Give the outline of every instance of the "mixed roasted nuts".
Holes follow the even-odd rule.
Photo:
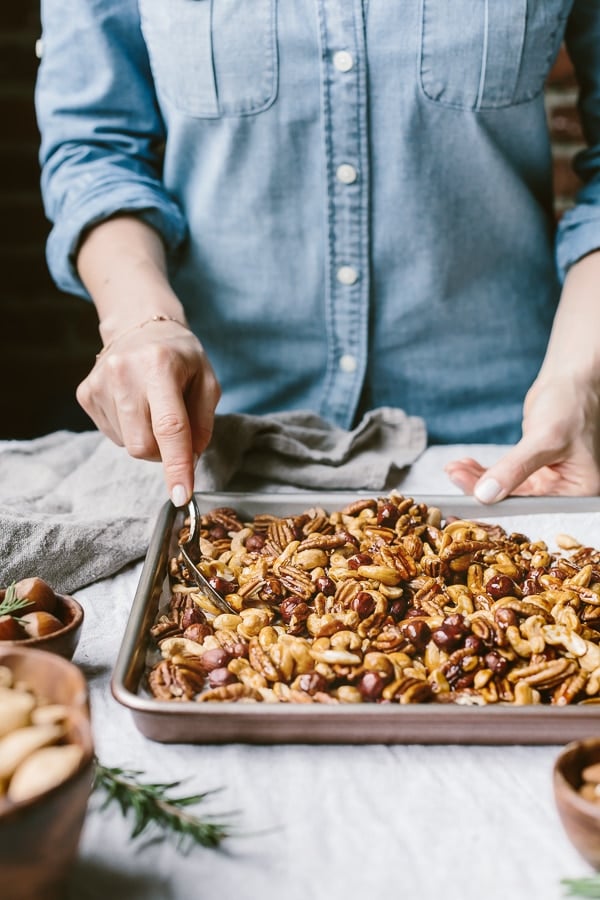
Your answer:
[[[180,554],[170,559],[171,597],[166,609],[162,609],[150,632],[162,658],[148,669],[148,686],[155,698],[176,700],[347,703],[571,704],[600,702],[600,552],[564,535],[557,537],[559,552],[550,552],[546,544],[486,522],[443,519],[439,510],[396,493],[386,497],[361,499],[334,513],[316,507],[289,518],[261,513],[246,521],[233,508],[215,508],[201,517],[201,570],[234,609],[236,614],[222,614],[194,583]]]

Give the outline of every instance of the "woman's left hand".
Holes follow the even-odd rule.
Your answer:
[[[483,503],[493,503],[509,495],[595,495],[600,493],[600,396],[596,387],[587,383],[579,384],[566,377],[556,377],[549,381],[537,379],[529,392],[524,405],[522,439],[496,463],[487,470],[471,457],[450,462],[445,469],[451,480],[466,493],[472,494]]]
[[[567,273],[543,364],[537,378],[528,393],[524,404],[521,440],[495,464],[486,470],[474,459],[461,459],[449,463],[445,469],[451,480],[466,493],[473,494],[483,503],[493,503],[509,495],[598,495],[600,489],[600,249],[583,257],[571,266]]]

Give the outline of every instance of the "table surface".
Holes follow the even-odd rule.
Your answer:
[[[557,900],[566,896],[560,878],[590,875],[592,871],[566,840],[553,801],[551,771],[559,746],[288,745],[253,746],[237,744],[213,746],[169,745],[152,742],[140,735],[129,712],[112,698],[109,682],[141,570],[141,563],[76,593],[87,614],[75,660],[89,681],[95,743],[99,759],[106,765],[139,769],[151,781],[185,779],[185,793],[222,789],[205,803],[206,811],[218,815],[231,810],[237,834],[219,851],[198,848],[183,857],[169,841],[129,839],[130,826],[115,808],[100,810],[100,796],[92,797],[69,893],[70,900],[189,900],[200,898],[223,900],[289,900],[377,898],[388,896],[404,900]],[[398,487],[406,494],[457,493],[442,471],[444,461],[466,454],[469,448],[429,448]],[[498,456],[498,447],[475,450],[484,464]]]

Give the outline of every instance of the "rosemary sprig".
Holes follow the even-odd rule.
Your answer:
[[[561,883],[568,891],[568,896],[591,898],[600,898],[600,875],[596,875],[578,879],[562,879]]]
[[[211,820],[211,816],[200,818],[188,812],[186,808],[192,805],[201,803],[213,791],[187,796],[174,797],[169,793],[181,785],[180,781],[165,783],[147,783],[140,781],[141,771],[107,767],[96,761],[94,788],[105,792],[106,796],[101,808],[106,808],[111,802],[116,802],[125,817],[131,811],[133,816],[132,839],[152,829],[174,837],[179,851],[186,853],[195,845],[211,848],[217,848],[231,833],[226,824]]]
[[[14,581],[6,590],[4,598],[0,603],[0,616],[5,615],[12,615],[17,611],[22,609],[27,606],[31,605],[32,601],[25,598],[19,599],[16,595],[16,584]]]

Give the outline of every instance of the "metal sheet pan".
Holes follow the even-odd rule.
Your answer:
[[[555,744],[600,734],[600,706],[496,706],[470,707],[441,704],[407,705],[345,705],[335,706],[252,703],[199,704],[192,702],[159,701],[145,694],[142,685],[148,647],[148,636],[167,583],[167,566],[183,516],[167,502],[158,516],[113,674],[112,691],[117,701],[129,708],[140,732],[150,739],[162,742],[213,743],[374,743]],[[418,495],[414,500],[439,507],[445,515],[500,521],[505,517],[532,515],[542,523],[545,516],[556,514],[567,516],[574,513],[600,514],[600,498],[509,498],[499,505],[484,508],[470,497],[439,495]],[[314,505],[333,511],[362,495],[356,492],[300,493],[226,493],[196,494],[202,512],[218,506],[232,506],[248,517],[257,513],[296,514]]]

